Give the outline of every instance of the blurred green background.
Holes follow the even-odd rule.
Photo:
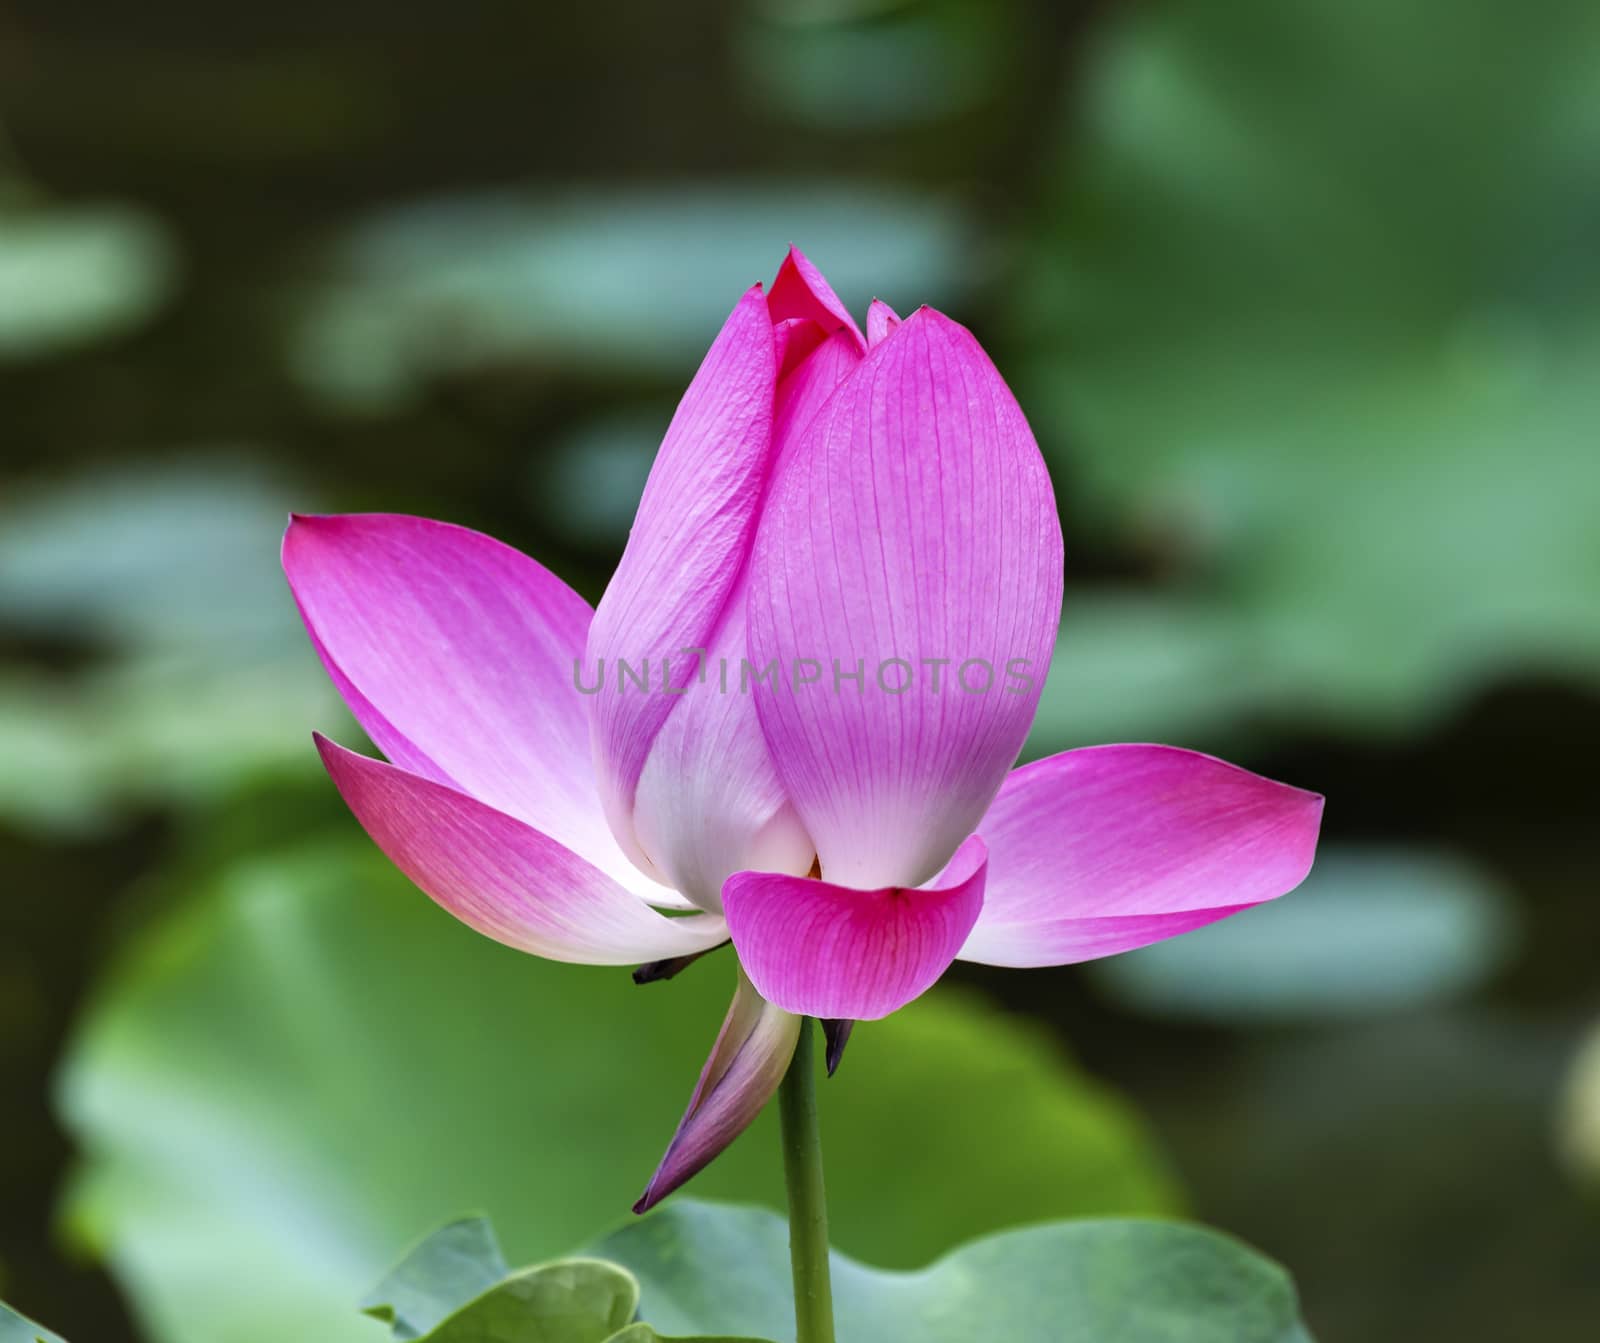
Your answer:
[[[91,2],[0,10],[0,1295],[80,1342],[217,1343],[381,1338],[352,1305],[405,1244],[451,1214],[487,1207],[522,1257],[561,1253],[616,1223],[651,1169],[715,1032],[730,984],[716,960],[669,986],[537,963],[471,937],[390,873],[340,807],[308,744],[313,725],[359,742],[304,642],[276,565],[287,510],[412,510],[491,530],[599,596],[675,398],[733,299],[798,241],[851,305],[936,303],[972,326],[1014,385],[1053,468],[1068,544],[1063,637],[1030,752],[1126,738],[1202,747],[1329,796],[1323,855],[1300,894],[1187,938],[1093,967],[1027,974],[974,971],[858,1039],[824,1098],[838,1243],[870,1261],[909,1266],[1008,1222],[1075,1213],[1186,1211],[1246,1238],[1293,1268],[1321,1343],[1593,1339],[1600,1324],[1600,907],[1600,524],[1600,9],[1589,0],[1245,0],[1049,4],[1042,0],[682,0],[678,3],[204,6]],[[696,1187],[714,1197],[781,1197],[767,1119]]]

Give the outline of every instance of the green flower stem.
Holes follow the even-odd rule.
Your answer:
[[[790,1224],[790,1245],[798,1343],[835,1343],[829,1256],[826,1201],[815,1088],[816,1069],[812,1018],[803,1018],[797,1048],[778,1094]]]

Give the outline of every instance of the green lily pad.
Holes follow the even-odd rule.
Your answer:
[[[920,1272],[893,1272],[869,1268],[836,1252],[832,1265],[838,1336],[843,1343],[972,1343],[973,1339],[1037,1340],[1053,1343],[1308,1343],[1291,1280],[1281,1268],[1225,1236],[1176,1222],[1093,1221],[1050,1223],[970,1243]],[[658,1343],[661,1328],[734,1332],[781,1340],[794,1338],[787,1221],[771,1211],[682,1200],[609,1236],[598,1247],[605,1259],[571,1260],[502,1277],[494,1288],[479,1290],[502,1263],[493,1232],[483,1219],[454,1223],[424,1242],[389,1280],[439,1320],[422,1332],[428,1343]],[[397,1338],[420,1337],[402,1321]],[[651,1322],[626,1323],[639,1308]],[[613,1335],[606,1322],[621,1320],[626,1326]]]
[[[429,1235],[373,1291],[363,1309],[370,1315],[391,1324],[394,1337],[407,1340],[427,1333],[461,1306],[493,1288],[511,1274],[488,1218],[475,1217],[458,1220]]]
[[[0,1301],[0,1343],[66,1343],[59,1335],[42,1327],[18,1314],[4,1303]]]
[[[422,1242],[375,1291],[366,1313],[392,1323],[394,1338],[432,1343],[668,1343],[648,1325],[634,1320],[640,1298],[639,1282],[622,1266],[593,1258],[571,1258],[513,1273],[506,1266],[490,1221],[471,1217],[445,1226]],[[727,1338],[719,1343],[741,1343]]]
[[[344,713],[307,647],[288,591],[272,563],[290,504],[305,501],[302,489],[247,461],[228,458],[215,463],[193,460],[72,479],[9,497],[0,513],[0,628],[45,638],[88,639],[95,657],[70,675],[0,670],[0,753],[9,766],[0,776],[0,815],[30,828],[71,832],[91,830],[150,800],[202,801],[255,774],[316,774],[303,723],[341,721]]]
[[[566,1260],[512,1274],[420,1337],[427,1343],[606,1343],[629,1324],[638,1305],[639,1285],[626,1270],[600,1260]]]
[[[1179,599],[1158,594],[1123,592],[1070,594],[1063,613],[1056,652],[1041,697],[1028,745],[1030,755],[1045,755],[1066,747],[1106,741],[1177,741],[1200,747],[1208,737],[1221,750],[1223,732],[1233,746],[1263,702],[1280,693],[1282,674],[1257,655],[1247,623],[1221,603]]]
[[[1227,610],[1225,636],[1252,660],[1260,711],[1393,729],[1427,725],[1490,679],[1533,669],[1600,681],[1600,533],[1591,516],[1600,481],[1593,427],[1600,419],[1600,260],[1586,241],[1600,224],[1592,167],[1600,148],[1600,10],[1579,0],[1555,0],[1533,25],[1512,5],[1441,0],[1243,0],[1231,5],[1132,7],[1104,37],[1027,257],[1028,284],[1016,286],[1020,392],[1057,467],[1061,499],[1083,528],[1156,557],[1198,615]]]
[[[1190,934],[1096,963],[1090,971],[1101,985],[1120,1000],[1157,1014],[1229,1024],[1344,1019],[1388,1014],[1458,997],[1478,986],[1503,965],[1514,943],[1514,906],[1497,884],[1462,857],[1437,853],[1331,848],[1320,853],[1310,878],[1292,894]]]
[[[749,79],[751,94],[798,123],[833,130],[896,128],[942,122],[970,110],[992,95],[1016,65],[1028,31],[1009,0],[750,0],[737,32],[742,58],[735,67]]]
[[[660,1334],[649,1323],[637,1322],[614,1335],[607,1343],[769,1343],[769,1341],[749,1338],[739,1339],[723,1336],[714,1337],[698,1336],[692,1338],[676,1335],[670,1337]]]
[[[243,665],[207,666],[203,660],[167,655],[129,657],[71,678],[0,672],[0,756],[8,765],[0,775],[0,815],[16,825],[54,835],[91,834],[150,802],[205,806],[259,778],[311,781],[318,773],[315,760],[307,760],[305,722],[340,722],[346,715],[331,690],[317,679],[309,650],[290,644],[280,653]]]
[[[7,496],[0,512],[0,620],[31,632],[88,634],[117,648],[200,649],[219,661],[278,642],[299,625],[294,607],[271,557],[275,555],[291,506],[306,507],[305,488],[230,450],[211,460],[199,458],[96,471]]]
[[[783,187],[715,185],[649,192],[506,193],[443,199],[387,212],[350,233],[331,260],[329,282],[310,302],[289,356],[298,377],[313,392],[346,410],[385,410],[402,403],[434,378],[514,363],[653,373],[673,382],[688,374],[740,293],[757,281],[770,282],[789,241],[800,243],[857,313],[874,293],[909,306],[954,298],[978,278],[957,262],[970,254],[969,221],[950,201],[907,192],[825,182]]]
[[[1087,1220],[1010,1231],[969,1244],[918,1272],[890,1272],[866,1267],[836,1252],[832,1270],[839,1343],[971,1343],[975,1340],[1037,1343],[1309,1343],[1288,1273],[1236,1241],[1205,1229],[1177,1223]],[[768,1210],[722,1207],[684,1200],[603,1240],[596,1252],[627,1266],[641,1280],[643,1313],[659,1328],[752,1333],[786,1341],[794,1339],[787,1222]]]
[[[149,214],[127,205],[5,207],[0,203],[0,360],[46,357],[134,329],[159,310],[175,289],[178,271],[178,250],[167,229]]]
[[[668,983],[636,988],[625,972],[548,964],[499,947],[449,919],[399,877],[365,839],[342,838],[238,863],[126,951],[71,1046],[60,1089],[62,1115],[86,1154],[69,1201],[70,1226],[109,1261],[150,1337],[162,1343],[275,1343],[284,1336],[347,1343],[381,1338],[382,1326],[354,1314],[355,1293],[380,1277],[398,1245],[470,1207],[492,1213],[515,1263],[540,1263],[588,1240],[634,1201],[664,1149],[725,1011],[734,976],[723,952]],[[1171,1210],[1174,1188],[1141,1126],[1121,1102],[1071,1069],[1045,1033],[960,993],[935,993],[884,1023],[858,1029],[843,1067],[822,1095],[836,1241],[847,1249],[902,1266],[923,1262],[962,1240],[1023,1218]],[[783,1204],[775,1116],[766,1115],[695,1182],[695,1192]],[[943,1172],[937,1200],[885,1194],[924,1188],[930,1171]]]
[[[1585,1184],[1600,1190],[1600,1028],[1589,1034],[1573,1062],[1567,1085],[1562,1120],[1562,1153],[1570,1169]]]

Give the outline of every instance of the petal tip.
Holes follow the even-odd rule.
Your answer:
[[[826,1074],[830,1079],[836,1074],[855,1024],[851,1019],[823,1019],[822,1024],[826,1043],[825,1056]]]
[[[1314,865],[1326,800],[1325,796],[1316,792],[1295,788],[1291,785],[1282,785],[1297,794],[1297,821],[1301,828],[1300,841],[1303,846],[1302,862],[1298,863],[1299,875],[1288,889],[1295,889],[1306,879]]]
[[[775,319],[797,316],[810,316],[831,333],[836,330],[847,330],[858,351],[866,352],[866,341],[859,328],[820,270],[792,240],[772,284],[769,297]]]
[[[800,1020],[760,997],[741,969],[736,995],[675,1133],[641,1197],[631,1206],[637,1215],[650,1210],[706,1167],[748,1127],[778,1088],[792,1058],[800,1036]]]
[[[929,327],[959,339],[977,344],[976,339],[968,327],[940,310],[925,303],[918,306],[900,325],[904,326],[914,324],[921,327]]]
[[[280,546],[280,561],[286,572],[291,561],[291,549],[297,537],[304,535],[317,519],[317,515],[289,511]]]
[[[1014,967],[1067,964],[1112,955],[1184,933],[1247,908],[1281,897],[1302,885],[1314,866],[1325,799],[1321,794],[1271,779],[1201,752],[1157,744],[1119,744],[1066,751],[1015,770],[981,825],[998,859],[988,878],[984,915],[961,959]]]
[[[341,515],[297,511],[292,510],[287,513],[287,521],[285,529],[285,538],[297,534],[301,535],[324,528],[338,520]]]

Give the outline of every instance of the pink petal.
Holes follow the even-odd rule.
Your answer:
[[[682,399],[652,467],[625,553],[596,611],[587,644],[585,675],[592,684],[604,666],[605,688],[589,698],[595,759],[605,811],[623,847],[639,859],[631,815],[636,785],[658,730],[679,700],[662,687],[682,688],[695,673],[696,658],[683,650],[709,647],[748,556],[769,463],[776,370],[773,331],[759,285],[736,306]],[[647,673],[649,689],[619,688],[620,662]]]
[[[752,696],[743,689],[742,664],[746,654],[747,572],[741,576],[704,661],[701,676],[685,677],[686,693],[677,699],[657,734],[637,786],[633,815],[636,837],[656,870],[703,909],[720,910],[720,891],[728,875],[745,868],[804,875],[812,866],[816,849],[787,798],[767,750]],[[817,348],[780,383],[776,398],[773,457],[782,459],[838,385],[861,361],[850,334],[840,331]]]
[[[1013,771],[979,828],[991,852],[984,913],[960,954],[963,960],[1018,967],[1065,964],[1109,955],[1183,933],[1294,889],[1305,877],[1313,861],[1323,805],[1321,796],[1264,778],[1204,754],[1158,745],[1112,745],[1068,751]]]
[[[732,873],[746,867],[804,875],[814,862],[815,847],[786,796],[770,758],[751,695],[740,691],[741,661],[745,651],[745,583],[742,579],[727,617],[704,662],[704,681],[694,677],[656,736],[637,786],[633,816],[637,841],[669,883],[704,910],[719,911],[722,884]]]
[[[727,937],[723,922],[713,915],[671,919],[658,913],[570,850],[539,831],[447,785],[350,751],[318,735],[315,739],[327,770],[353,813],[390,860],[438,904],[472,928],[511,947],[556,960],[587,964],[626,965],[692,953],[717,945]]]
[[[841,384],[857,370],[863,358],[856,339],[849,332],[839,331],[824,341],[779,382],[775,396],[773,465],[770,476],[775,479],[803,439],[804,434]]]
[[[771,320],[775,323],[794,318],[807,318],[818,323],[828,335],[841,329],[849,333],[859,350],[866,349],[859,328],[820,272],[796,247],[792,246],[774,281],[768,299]]]
[[[661,1163],[633,1210],[644,1214],[697,1173],[725,1149],[753,1121],[780,1084],[792,1058],[800,1030],[800,1019],[761,999],[741,969],[732,1004],[683,1117]]]
[[[650,887],[619,850],[601,811],[594,780],[585,702],[574,686],[575,663],[582,654],[591,614],[586,602],[539,563],[488,536],[442,522],[399,515],[294,516],[283,542],[283,567],[313,644],[356,718],[381,750],[401,768],[465,792],[559,840],[601,870],[642,892]]]
[[[875,346],[887,337],[899,324],[901,320],[889,305],[881,300],[874,298],[869,307],[867,325],[867,339],[869,347]]]
[[[778,377],[780,381],[807,358],[830,335],[818,323],[808,318],[788,318],[774,323],[775,358]]]
[[[758,872],[736,873],[724,886],[723,899],[729,931],[742,964],[762,996],[788,1011],[825,1018],[876,1019],[888,1015],[929,989],[949,966],[976,923],[984,902],[986,855],[984,842],[975,835],[964,844],[937,885],[914,888],[853,889],[821,880]]]
[[[938,313],[923,308],[877,345],[835,392],[778,473],[757,535],[749,607],[749,658],[757,671],[776,664],[775,683],[757,687],[757,708],[780,777],[817,847],[826,878],[856,887],[918,885],[939,871],[987,810],[1026,737],[1054,646],[1061,600],[1062,540],[1049,477],[1017,403],[971,334]]]

